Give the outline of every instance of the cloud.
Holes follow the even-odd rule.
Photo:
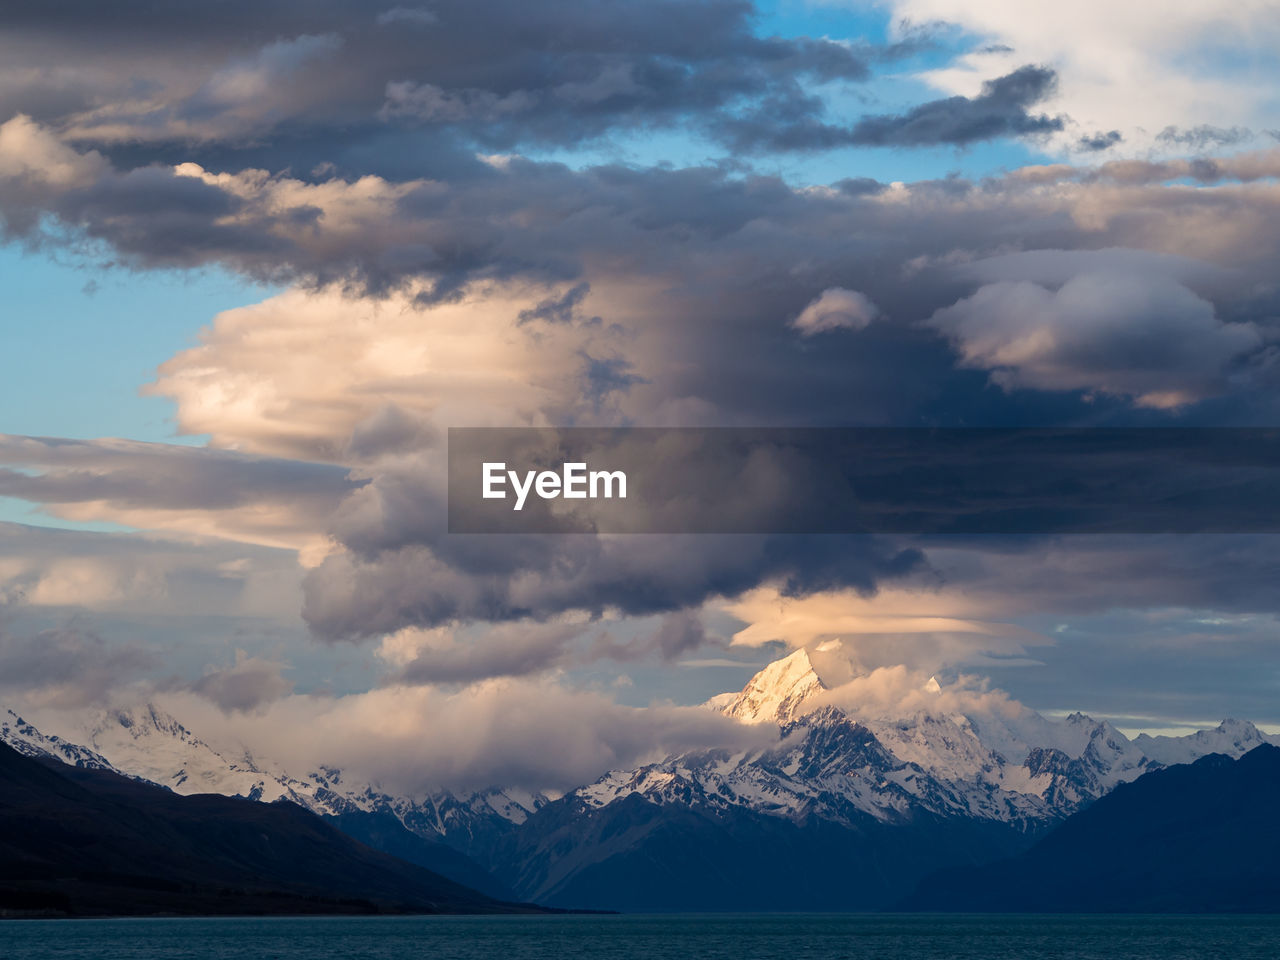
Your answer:
[[[908,576],[923,567],[923,555],[876,538],[835,538],[839,543],[819,543],[816,537],[680,536],[570,537],[550,535],[519,537],[496,536],[433,538],[409,546],[334,554],[307,575],[303,617],[321,638],[355,640],[376,637],[412,626],[439,626],[456,622],[543,619],[570,612],[596,617],[605,615],[638,616],[675,612],[720,596],[733,596],[767,579],[782,579],[797,593],[835,584],[852,584],[867,590],[880,580]]]
[[[561,295],[548,297],[538,302],[536,306],[521,310],[518,316],[518,323],[522,324],[540,321],[565,324],[573,322],[577,319],[580,305],[591,289],[589,283],[581,282],[572,286]],[[600,322],[597,317],[581,322]]]
[[[191,99],[189,109],[197,113],[236,109],[253,104],[272,94],[277,86],[288,82],[313,61],[330,57],[342,47],[342,39],[334,33],[321,34],[305,34],[286,40],[277,40],[259,49],[252,57],[235,62],[213,75]]]
[[[296,624],[303,573],[292,551],[172,534],[167,535],[91,532],[0,523],[0,603],[9,603],[12,613],[55,614],[88,612],[126,618],[137,625],[180,617],[240,620],[277,625]]]
[[[17,469],[0,467],[0,495],[41,503],[48,512],[77,521],[106,520],[142,529],[176,531],[298,550],[305,557],[320,557],[329,549],[318,519],[333,513],[345,495],[362,484],[349,478],[346,470],[327,464],[254,456],[205,448],[110,439],[87,441],[0,435],[0,464],[13,464]]]
[[[137,680],[140,672],[155,665],[158,658],[151,652],[137,643],[112,644],[93,632],[74,626],[65,626],[17,636],[0,624],[0,692],[10,696],[21,695],[25,703],[70,709],[101,703]]]
[[[378,115],[387,119],[410,117],[428,123],[492,123],[530,110],[537,104],[532,95],[520,89],[502,97],[485,89],[470,88],[448,90],[433,84],[415,84],[407,81],[387,84],[386,100]]]
[[[1261,129],[1274,109],[1267,92],[1274,84],[1277,74],[1269,53],[1280,39],[1280,6],[1273,0],[1247,4],[1208,2],[1174,7],[1156,0],[1136,0],[1121,9],[1106,0],[1086,0],[1066,5],[1047,0],[974,4],[963,0],[893,0],[893,23],[948,22],[976,37],[975,48],[952,63],[923,74],[928,81],[946,93],[971,96],[984,78],[1026,62],[1045,64],[1059,75],[1059,92],[1054,106],[1076,122],[1064,126],[1055,143],[1065,152],[1080,149],[1079,130],[1119,130],[1127,150],[1137,157],[1153,147],[1164,153],[1187,145],[1157,141],[1158,132],[1171,125],[1187,131],[1205,123]],[[1233,70],[1223,65],[1228,59],[1233,63],[1252,63],[1253,70]]]
[[[292,693],[293,684],[281,675],[289,664],[248,655],[244,650],[236,650],[234,666],[208,670],[190,686],[193,692],[209,700],[227,712],[260,712],[268,704]]]
[[[1276,609],[1280,594],[1274,579],[1280,566],[1270,535],[1201,535],[1161,536],[1004,537],[937,539],[919,545],[927,550],[937,589],[948,595],[945,602],[955,615],[977,619],[1025,617],[1044,612],[1060,615],[1101,615],[1113,611],[1217,609],[1235,614],[1259,613]]]
[[[76,171],[64,187],[19,164],[6,203],[41,203],[136,257],[169,257],[185,248],[162,230],[189,222],[191,260],[224,262],[261,276],[295,273],[306,285],[217,317],[195,346],[166,362],[152,391],[175,402],[178,428],[229,452],[31,444],[13,460],[51,466],[5,476],[6,487],[68,516],[287,546],[307,554],[304,616],[325,639],[374,639],[405,628],[587,616],[667,614],[779,580],[796,593],[847,586],[868,589],[927,569],[924,554],[897,543],[840,538],[530,540],[449,538],[444,527],[443,429],[451,424],[673,424],[1058,422],[1229,400],[1259,416],[1274,404],[1264,337],[1270,307],[1262,292],[1279,247],[1271,153],[1222,158],[1206,190],[1167,187],[1190,168],[1176,163],[1042,168],[976,182],[955,178],[874,189],[794,188],[776,178],[737,175],[720,167],[673,170],[605,166],[581,170],[514,158],[489,165],[485,177],[452,182],[294,177],[178,166],[125,172],[23,124],[23,150],[53,151]],[[856,291],[884,312],[855,337],[823,337],[823,350],[806,349],[779,319],[831,289]],[[140,175],[192,193],[124,189],[120,184]],[[984,388],[992,369],[1017,399]],[[1022,354],[1009,355],[1005,335],[1025,335]],[[1016,296],[1030,297],[1036,313],[1015,311]],[[1115,357],[1138,348],[1137,364]],[[979,317],[974,297],[994,307]]]
[[[290,770],[312,770],[324,765],[339,767],[350,779],[367,778],[387,790],[415,797],[445,789],[474,790],[494,786],[563,791],[591,781],[610,769],[627,768],[690,749],[722,748],[741,749],[762,742],[762,734],[701,707],[679,707],[660,701],[643,708],[623,706],[601,693],[571,689],[552,679],[497,679],[450,690],[429,686],[395,686],[335,698],[295,695],[266,704],[258,714],[226,713],[204,700],[175,693],[159,697],[160,703],[211,742],[241,742],[256,756],[289,758]]]
[[[935,313],[927,323],[954,343],[964,365],[992,371],[992,380],[1007,389],[1076,390],[1130,396],[1141,407],[1174,408],[1222,391],[1227,366],[1236,357],[1259,346],[1262,338],[1251,324],[1224,324],[1216,317],[1213,305],[1170,278],[1141,278],[1116,272],[1092,272],[1076,275],[1055,291],[1030,282],[1002,282],[983,286],[975,294]]]
[[[822,99],[797,89],[774,97],[745,112],[718,119],[711,126],[712,133],[737,152],[819,150],[853,146],[892,147],[927,147],[945,144],[959,146],[1007,137],[1044,135],[1064,129],[1064,118],[1029,114],[1028,108],[1053,95],[1057,77],[1051,69],[1026,64],[1008,74],[985,82],[976,97],[955,96],[918,105],[901,114],[868,115],[850,126],[826,121]]]
[[[683,610],[663,616],[590,621],[569,617],[550,622],[529,621],[469,627],[405,628],[383,638],[377,651],[380,658],[395,668],[386,683],[462,685],[500,677],[524,677],[555,673],[608,660],[621,661],[669,661],[709,643],[718,642],[709,637],[697,610]]]
[[[376,17],[375,22],[380,26],[399,24],[417,25],[421,26],[437,23],[439,19],[437,15],[428,9],[420,7],[408,7],[398,6],[385,10]]]
[[[811,301],[789,325],[805,337],[840,329],[862,330],[878,316],[878,308],[863,293],[838,287],[826,289],[818,298]]]
[[[1005,691],[994,689],[981,677],[962,674],[951,678],[938,690],[930,683],[931,673],[903,665],[876,667],[818,695],[811,704],[815,707],[831,704],[856,719],[879,720],[910,717],[924,713],[933,716],[965,717],[977,722],[989,739],[1012,745],[1011,755],[1025,755],[1026,747],[1045,744],[1046,740],[1027,736],[1028,731],[1036,731],[1044,738],[1047,725]],[[920,758],[926,766],[937,757],[926,754]]]
[[[1110,149],[1123,141],[1123,135],[1117,130],[1112,130],[1105,133],[1101,132],[1086,136],[1081,136],[1077,142],[1078,148],[1083,151],[1099,152]]]
[[[1269,424],[1280,413],[1274,266],[1280,255],[1280,151],[1242,152],[1268,126],[1266,84],[1201,70],[1204,51],[1274,49],[1276,4],[961,3],[956,0],[894,0],[895,21],[958,23],[975,51],[922,77],[942,92],[859,119],[840,104],[875,102],[864,82],[929,41],[913,32],[884,48],[801,36],[760,37],[753,7],[732,0],[395,5],[334,2],[110,9],[77,0],[0,10],[0,210],[6,238],[136,270],[216,266],[287,289],[220,316],[160,369],[150,393],[172,403],[178,432],[211,438],[207,447],[17,438],[0,440],[0,491],[65,520],[116,522],[147,534],[6,531],[0,542],[0,594],[35,635],[75,609],[156,634],[181,615],[180,638],[232,637],[247,650],[228,668],[173,640],[161,666],[141,646],[60,633],[6,647],[14,673],[56,701],[85,702],[175,664],[170,696],[302,757],[359,766],[409,784],[516,782],[571,785],[655,751],[724,742],[713,718],[660,705],[642,713],[570,687],[564,673],[606,661],[661,664],[721,643],[720,603],[748,616],[740,643],[823,637],[838,629],[877,679],[857,696],[900,695],[929,664],[1011,663],[1059,653],[1041,644],[1043,625],[1014,623],[1049,610],[1105,618],[1127,605],[1275,610],[1276,565],[1265,540],[916,541],[849,537],[461,537],[444,524],[448,425]],[[754,171],[743,155],[865,146],[927,149],[1019,136],[1099,162],[1035,165],[985,177],[886,183],[861,177],[806,187]],[[579,162],[663,134],[706,144],[710,161],[697,167]],[[288,628],[300,610],[317,638],[379,643],[377,663],[343,646],[265,653],[241,635]],[[343,698],[288,692],[371,682],[369,670],[386,670],[379,690]]]
[[[382,650],[402,662],[393,680],[402,684],[465,684],[496,677],[520,677],[545,672],[570,660],[569,644],[584,632],[581,624],[553,624],[521,623],[490,628],[481,636],[459,641],[450,631],[405,629],[383,641]]]
[[[1063,118],[1028,114],[1028,108],[1050,97],[1055,91],[1057,78],[1054,70],[1041,66],[1026,65],[1004,76],[984,82],[980,94],[971,98],[956,96],[919,105],[903,114],[868,117],[858,122],[850,132],[849,143],[866,146],[918,146],[940,144],[960,145],[1009,136],[1041,135],[1061,131],[1064,126]]]
[[[1192,128],[1184,130],[1172,125],[1164,128],[1156,137],[1157,141],[1164,144],[1188,146],[1197,150],[1203,150],[1207,147],[1229,146],[1250,141],[1254,135],[1249,129],[1241,127],[1224,128],[1206,124],[1200,124]]]
[[[428,7],[396,5],[373,14],[367,4],[346,0],[318,5],[278,4],[271,11],[237,0],[219,6],[218,16],[129,13],[106,19],[92,4],[74,3],[56,17],[35,10],[0,18],[14,40],[0,47],[14,79],[0,78],[0,117],[23,111],[69,132],[75,140],[127,153],[138,144],[195,149],[203,160],[222,150],[261,158],[276,152],[273,140],[291,141],[310,156],[298,169],[355,158],[399,166],[393,141],[429,164],[468,165],[468,148],[508,149],[519,142],[569,147],[622,129],[705,128],[708,117],[788,94],[799,82],[864,81],[872,59],[891,52],[804,36],[756,36],[751,5],[732,2],[574,0],[550,6],[496,0],[481,7],[460,0],[439,0]],[[55,73],[44,68],[50,61],[65,65]]]
[[[1024,627],[994,619],[1000,613],[969,600],[958,590],[896,587],[866,595],[848,590],[826,591],[802,597],[785,597],[776,588],[760,587],[723,606],[725,610],[747,625],[733,635],[732,645],[752,647],[778,642],[795,649],[825,643],[825,649],[839,648],[839,660],[846,661],[856,673],[901,665],[928,675],[948,669],[1025,659],[1032,648],[1051,644],[1051,639]]]
[[[110,248],[120,262],[139,267],[194,266],[217,263],[261,279],[381,296],[404,292],[423,304],[455,302],[495,284],[539,285],[542,296],[515,309],[526,310],[587,282],[592,312],[616,327],[622,318],[607,316],[595,305],[626,286],[633,301],[646,283],[653,294],[684,292],[674,311],[699,304],[696,278],[713,269],[723,282],[755,283],[719,310],[754,302],[758,309],[803,291],[846,284],[889,310],[889,300],[909,295],[889,282],[907,260],[1010,243],[1009,222],[1015,222],[1018,246],[1130,246],[1212,260],[1258,263],[1277,240],[1261,216],[1275,201],[1266,190],[1243,190],[1247,183],[1275,175],[1276,152],[1166,164],[1114,163],[1055,172],[1057,190],[1043,190],[1023,171],[975,184],[956,178],[873,191],[792,188],[777,178],[740,176],[722,166],[675,170],[604,166],[578,170],[515,158],[489,163],[486,174],[444,183],[419,177],[396,181],[372,175],[309,180],[252,169],[220,174],[192,163],[121,170],[84,153],[61,164],[79,171],[70,183],[46,178],[33,158],[66,146],[49,132],[16,118],[24,136],[12,140],[12,156],[0,155],[0,210],[10,231],[32,243],[66,242],[67,234]],[[1193,196],[1166,188],[1161,182],[1190,175],[1209,182],[1240,179],[1232,188]],[[780,250],[802,270],[759,269],[766,249]]]
[[[309,514],[316,534],[341,548],[308,577],[304,616],[326,638],[374,638],[409,627],[552,618],[568,611],[644,616],[673,611],[782,577],[800,591],[850,584],[867,588],[923,568],[924,557],[893,545],[847,539],[679,540],[449,538],[444,529],[443,429],[450,424],[840,422],[980,422],[985,417],[1069,419],[1239,392],[1240,403],[1265,403],[1267,377],[1247,323],[1264,323],[1262,307],[1240,299],[1269,268],[1277,243],[1266,185],[1233,182],[1191,195],[1150,178],[1180,173],[1167,167],[1119,184],[1108,166],[1049,170],[1050,182],[1012,175],[983,182],[917,183],[875,191],[795,190],[769,178],[734,179],[717,170],[643,171],[604,167],[585,171],[519,162],[495,167],[491,182],[458,185],[447,204],[522,211],[489,256],[528,268],[546,250],[578,261],[573,282],[518,276],[479,279],[449,302],[420,302],[411,288],[375,298],[335,289],[291,291],[217,317],[196,346],[165,363],[154,391],[175,401],[180,429],[256,455],[341,461],[356,479],[337,508]],[[923,335],[914,324],[968,301],[974,290],[1037,287],[1053,346],[1004,364],[1010,384],[1045,392],[1094,391],[1094,402],[1047,400],[1030,415],[1026,396],[1001,402],[985,389],[988,355],[977,346],[980,327],[950,324],[944,337]],[[796,349],[794,332],[779,322],[816,290],[854,289],[885,310],[858,338],[826,337],[821,351]],[[1118,337],[1138,335],[1156,345],[1133,371],[1106,365]],[[1224,170],[1260,176],[1275,158],[1260,155],[1232,160]],[[1109,263],[1126,298],[1109,297],[1097,276]],[[398,207],[412,230],[438,208]],[[972,369],[956,371],[950,341],[973,353]],[[1029,316],[992,313],[990,323],[1029,324]],[[1175,346],[1190,333],[1202,338],[1190,352]],[[1025,252],[994,258],[1013,238]],[[440,193],[422,193],[413,202],[443,203]],[[337,211],[352,184],[335,185]],[[1090,323],[1072,321],[1084,303]],[[904,263],[921,264],[904,282]]]
[[[522,326],[517,319],[533,297],[545,302],[546,289],[539,285],[489,284],[456,302],[421,306],[408,294],[371,300],[333,290],[319,292],[292,290],[257,304],[220,313],[195,346],[163,364],[151,392],[175,401],[181,431],[213,436],[215,444],[277,457],[369,464],[389,454],[409,456],[441,445],[447,425],[537,424],[552,419],[587,420],[594,400],[582,382],[587,352],[608,356],[626,347],[617,332],[594,325],[555,324]],[[424,478],[442,475],[437,462],[412,463]]]

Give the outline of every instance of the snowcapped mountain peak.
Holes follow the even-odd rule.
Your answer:
[[[827,688],[818,675],[807,651],[802,648],[779,660],[769,664],[751,678],[741,692],[731,698],[715,698],[724,714],[745,723],[767,723],[783,724],[794,720],[803,714],[806,701]]]
[[[106,758],[91,749],[65,740],[55,735],[46,735],[9,708],[0,718],[0,739],[25,756],[36,758],[47,757],[56,759],[73,766],[118,772]]]
[[[1218,753],[1236,757],[1263,743],[1277,744],[1280,739],[1265,735],[1251,722],[1232,719],[1226,719],[1214,728],[1203,730],[1183,737],[1139,735],[1134,742],[1147,755],[1165,766],[1191,762],[1210,753]]]

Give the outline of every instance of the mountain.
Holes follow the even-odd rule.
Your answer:
[[[214,795],[180,796],[169,790],[87,766],[74,767],[27,757],[0,743],[0,911],[73,915],[176,913],[181,914],[440,912],[487,913],[534,909],[503,904],[424,869],[367,848],[293,804],[260,802]]]
[[[0,740],[22,755],[32,758],[46,758],[55,759],[74,767],[109,771],[123,774],[100,754],[88,748],[64,740],[57,736],[47,736],[31,724],[25,721],[11,710],[0,718]]]
[[[413,832],[390,810],[352,810],[345,813],[325,816],[324,820],[345,834],[372,848],[425,868],[496,899],[510,901],[517,899],[514,891],[470,857],[441,840]]]
[[[180,794],[213,793],[266,802],[287,800],[319,815],[362,842],[498,898],[511,899],[511,890],[468,855],[470,850],[486,851],[546,799],[540,795],[495,789],[460,798],[446,791],[418,798],[395,797],[364,783],[348,783],[340,770],[324,767],[298,779],[247,752],[211,746],[176,719],[148,702],[136,708],[100,711],[84,718],[75,733],[83,746],[56,735],[48,735],[10,709],[0,720],[0,738],[25,756],[54,758],[77,767],[104,770],[164,786]]]
[[[901,906],[922,910],[1068,912],[1273,912],[1280,910],[1280,828],[1276,821],[1275,799],[1280,789],[1280,748],[1263,743],[1237,759],[1214,753],[1190,763],[1157,770],[1120,787],[1068,819],[1022,855],[974,869],[947,871],[930,878]]]
[[[1181,737],[1139,735],[1134,741],[1135,746],[1152,759],[1166,765],[1185,764],[1212,753],[1235,757],[1239,757],[1260,745],[1271,741],[1251,723],[1235,720],[1225,720],[1217,728],[1201,730],[1187,736]]]
[[[727,716],[746,723],[785,723],[793,720],[806,702],[826,687],[817,675],[807,650],[799,649],[786,657],[768,665],[753,677],[741,691],[735,694],[724,694],[712,699],[711,704]]]
[[[1077,713],[1055,722],[1018,705],[1001,710],[976,708],[961,713],[952,706],[893,713],[850,713],[837,705],[808,651],[799,650],[759,671],[739,693],[714,697],[707,705],[744,722],[778,724],[779,739],[767,748],[741,752],[695,751],[632,770],[613,771],[562,799],[596,811],[633,794],[660,805],[737,807],[794,820],[812,818],[853,824],[863,815],[892,824],[923,812],[942,817],[969,817],[1012,824],[1025,829],[1060,820],[1108,791],[1164,764],[1107,723]],[[1158,756],[1191,759],[1220,748],[1237,755],[1266,739],[1251,724],[1229,721],[1218,729],[1186,738],[1160,738]],[[934,678],[918,691],[925,703],[943,691]]]
[[[1268,739],[1250,724],[1234,720],[1187,737],[1127,737],[1110,724],[1079,713],[1052,720],[1008,699],[950,687],[894,667],[895,697],[880,701],[856,695],[871,678],[857,674],[837,640],[795,651],[762,669],[740,690],[715,696],[705,705],[759,731],[756,749],[690,751],[636,768],[614,770],[556,799],[499,787],[467,795],[440,791],[405,797],[327,766],[298,776],[241,748],[205,742],[154,706],[102,712],[54,738],[12,714],[0,733],[22,751],[85,766],[99,765],[169,786],[180,793],[208,790],[262,800],[287,799],[318,813],[363,842],[497,897],[576,907],[643,909],[836,909],[889,907],[935,870],[972,866],[1020,853],[1058,824],[1124,784],[1163,767],[1220,751],[1235,758]],[[763,865],[779,863],[794,868],[786,883]]]
[[[599,808],[587,804],[574,794],[545,806],[499,850],[494,869],[524,895],[534,895],[544,904],[641,912],[742,910],[763,911],[836,911],[888,907],[940,864],[972,864],[1024,848],[1023,833],[1006,823],[914,813],[891,825],[856,812],[840,823],[814,816],[789,819],[740,806],[700,803],[657,803],[635,792]]]
[[[933,677],[919,686],[915,700],[926,707],[905,712],[848,711],[836,705],[841,671],[829,669],[835,650],[828,643],[811,651],[799,650],[759,671],[740,692],[715,696],[707,705],[743,722],[778,725],[778,739],[764,749],[695,751],[629,770],[615,770],[543,807],[507,839],[492,865],[522,897],[547,903],[610,906],[626,909],[863,909],[888,907],[943,864],[971,866],[1021,851],[1062,820],[1119,786],[1163,765],[1112,726],[1077,713],[1055,722],[1016,705],[990,709],[977,698],[962,712]],[[1161,757],[1194,757],[1221,744],[1227,730],[1236,755],[1265,738],[1250,724],[1228,722],[1216,731],[1159,745]],[[788,864],[785,884],[768,864]],[[836,684],[827,683],[820,672],[836,674]]]

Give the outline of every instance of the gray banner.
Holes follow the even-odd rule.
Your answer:
[[[453,428],[449,430],[449,529],[451,533],[883,533],[922,534],[1280,532],[1280,431],[1261,429],[1158,429],[640,428]]]

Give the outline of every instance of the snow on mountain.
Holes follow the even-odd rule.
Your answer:
[[[1144,754],[1165,765],[1186,764],[1211,753],[1220,753],[1235,757],[1242,755],[1264,742],[1280,746],[1280,737],[1265,735],[1250,722],[1229,719],[1223,721],[1215,728],[1201,731],[1182,737],[1139,735],[1133,742]]]
[[[1185,737],[1139,737],[1131,741],[1110,724],[1079,713],[1054,721],[1006,699],[997,710],[981,699],[953,696],[933,678],[917,680],[911,710],[897,710],[841,701],[835,696],[854,674],[836,642],[797,651],[761,669],[741,690],[713,697],[706,705],[744,723],[778,725],[778,742],[764,749],[694,751],[631,770],[615,770],[568,795],[593,810],[636,795],[657,803],[716,809],[740,808],[800,822],[813,817],[847,824],[869,816],[884,822],[900,822],[920,813],[1027,825],[1057,820],[1149,770],[1217,752],[1236,758],[1268,739],[1250,723],[1234,721]],[[59,736],[47,735],[11,712],[0,721],[0,737],[28,755],[53,757],[68,763],[106,768],[164,785],[180,793],[213,792],[267,801],[285,798],[323,815],[389,812],[419,836],[441,839],[481,860],[550,800],[544,795],[496,788],[462,796],[445,791],[409,797],[396,795],[327,766],[297,776],[234,745],[208,743],[152,704],[131,709],[102,711]]]
[[[414,833],[433,839],[443,839],[465,851],[486,847],[549,801],[547,797],[526,791],[491,789],[460,797],[446,790],[418,797],[402,797],[382,791],[374,784],[349,780],[340,770],[326,766],[297,777],[235,745],[212,745],[194,734],[177,719],[150,703],[133,708],[104,710],[81,717],[63,736],[48,735],[10,711],[0,722],[0,738],[28,756],[50,757],[70,764],[105,769],[168,787],[179,794],[214,793],[268,802],[285,798],[325,817],[354,812],[390,812]]]
[[[8,709],[0,719],[0,740],[12,747],[19,753],[30,758],[48,758],[55,759],[73,766],[119,773],[117,769],[100,754],[83,746],[69,742],[57,736],[46,735],[12,711]]]
[[[1212,751],[1239,757],[1263,738],[1251,724],[1229,721],[1217,729],[1182,738],[1141,738],[1132,742],[1109,723],[1078,713],[1056,722],[1015,703],[1004,711],[975,708],[856,714],[835,707],[814,660],[828,676],[838,643],[828,642],[812,652],[800,649],[760,670],[740,692],[715,696],[705,704],[745,723],[776,723],[781,731],[776,747],[733,754],[722,751],[696,751],[630,771],[613,771],[572,795],[596,809],[635,794],[660,804],[677,803],[709,807],[737,806],[798,821],[812,816],[847,823],[863,813],[882,821],[897,821],[918,812],[1017,823],[1059,820],[1114,788],[1164,764],[1190,761]],[[926,695],[940,695],[944,690],[933,676],[918,687]]]
[[[180,794],[214,793],[270,802],[282,798],[299,799],[287,782],[259,768],[246,751],[221,752],[194,735],[177,720],[150,703],[137,708],[102,711],[84,719],[75,736],[110,761],[114,767],[129,774],[167,787]]]
[[[746,723],[785,723],[795,719],[804,703],[826,687],[818,676],[806,650],[799,649],[786,657],[769,664],[752,678],[741,692],[732,697],[727,693],[715,699],[722,712],[728,716]]]

